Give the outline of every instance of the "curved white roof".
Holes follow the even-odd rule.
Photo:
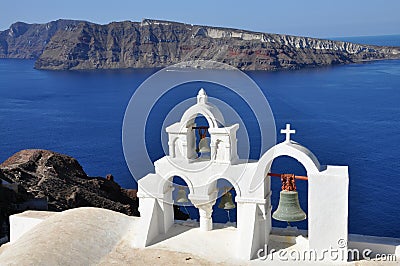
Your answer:
[[[204,89],[200,89],[197,96],[197,103],[186,110],[182,117],[180,122],[183,123],[190,124],[194,122],[194,120],[199,114],[204,116],[206,118],[210,128],[217,128],[225,124],[224,118],[220,110],[214,105],[208,102],[208,97]]]

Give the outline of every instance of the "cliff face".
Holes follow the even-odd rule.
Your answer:
[[[116,22],[105,25],[100,25],[87,22],[62,21],[54,22],[64,26],[56,26],[39,36],[47,42],[47,46],[44,42],[29,54],[27,49],[23,56],[18,56],[19,47],[23,44],[27,47],[27,42],[22,41],[26,33],[21,34],[14,38],[20,38],[20,42],[11,42],[9,37],[1,47],[8,46],[7,53],[0,52],[0,56],[7,57],[34,58],[40,55],[34,66],[39,69],[52,69],[56,70],[79,69],[104,69],[162,67],[189,60],[212,60],[225,63],[244,70],[263,70],[296,69],[301,67],[351,63],[370,60],[400,58],[400,47],[383,47],[294,36],[262,33],[231,29],[193,25],[166,21],[144,20],[140,22]],[[30,42],[34,38],[32,29],[25,31],[30,33]],[[0,44],[4,42],[5,31],[0,36]],[[8,35],[16,31],[9,28]]]
[[[72,27],[74,27],[80,23],[80,21],[66,20],[59,20],[43,24],[30,24],[19,22],[12,24],[8,30],[0,32],[0,58],[9,58],[32,59],[37,59],[42,53],[48,43],[58,30],[67,30]]]
[[[18,184],[20,190],[26,194],[25,198],[47,198],[49,210],[56,211],[61,211],[78,207],[97,207],[109,209],[130,215],[139,215],[138,208],[138,199],[130,196],[128,191],[122,188],[114,181],[99,177],[89,177],[83,170],[80,164],[72,157],[45,150],[24,150],[15,154],[0,165],[0,177],[13,183]]]

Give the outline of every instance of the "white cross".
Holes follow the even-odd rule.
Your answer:
[[[290,142],[290,136],[291,134],[295,134],[296,132],[295,130],[291,130],[290,128],[290,124],[286,124],[286,129],[281,129],[281,134],[286,134],[286,138],[285,142]]]

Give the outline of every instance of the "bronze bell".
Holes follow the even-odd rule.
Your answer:
[[[210,127],[204,126],[200,126],[196,127],[192,127],[193,129],[197,129],[200,139],[198,146],[196,149],[196,152],[200,152],[202,154],[211,152],[210,145],[210,139],[211,138],[207,137],[208,128]]]
[[[273,213],[272,217],[277,220],[281,221],[292,222],[301,221],[306,219],[306,214],[301,208],[299,202],[298,196],[298,192],[296,191],[288,191],[284,190],[280,192],[280,198],[277,210]]]
[[[273,213],[272,217],[275,219],[280,221],[293,222],[305,220],[307,216],[300,206],[298,197],[298,193],[296,190],[295,180],[296,176],[293,174],[280,174],[282,185],[282,190],[280,193],[280,198],[277,210]],[[306,176],[301,178],[306,179]],[[300,178],[299,176],[296,178]]]
[[[210,142],[208,137],[205,137],[201,139],[199,143],[199,152],[202,153],[207,153],[211,152],[210,146]]]
[[[185,189],[183,187],[179,187],[179,189],[176,202],[179,203],[185,203],[189,202]]]
[[[218,206],[218,208],[228,210],[236,208],[236,206],[233,201],[231,192],[227,191],[222,197],[220,202]]]

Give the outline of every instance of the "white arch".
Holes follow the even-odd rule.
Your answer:
[[[241,188],[240,186],[236,181],[229,177],[221,175],[215,175],[208,180],[207,185],[208,186],[209,186],[215,182],[221,179],[223,179],[231,183],[234,188],[236,192],[236,196],[239,197],[241,197],[242,191],[241,193]]]
[[[275,158],[282,156],[288,156],[295,159],[305,167],[307,174],[320,172],[324,170],[324,166],[321,166],[318,160],[314,154],[310,150],[296,142],[291,141],[289,142],[283,142],[276,145],[263,154],[258,163],[257,169],[254,175],[250,184],[249,191],[255,191],[264,181],[264,179],[272,164]]]
[[[180,145],[181,141],[178,136],[177,136],[173,138],[169,144],[172,144],[169,146],[173,147],[172,151],[170,148],[170,153],[169,155],[173,158],[180,156],[183,156],[184,152],[181,147]],[[177,150],[179,153],[179,155],[177,155]]]
[[[287,156],[291,157],[295,159],[303,165],[308,173],[321,172],[321,166],[318,160],[314,154],[308,149],[297,142],[292,141],[287,143],[285,142],[279,144],[273,147],[264,154],[259,160],[259,164],[267,166],[276,158],[282,156]]]
[[[172,180],[174,176],[177,176],[184,180],[187,185],[189,189],[189,193],[194,193],[194,189],[191,180],[180,171],[172,171],[174,172],[170,172],[166,175],[162,177],[159,181],[160,186],[160,190],[158,191],[163,191],[165,190],[165,186],[170,182],[172,183]]]
[[[220,124],[221,125],[225,124],[224,118],[220,110],[215,106],[209,103],[205,104],[197,104],[193,106],[186,110],[181,119],[181,124],[183,125],[187,125],[193,123],[195,118],[200,114],[202,115],[206,118],[210,128],[218,128]]]
[[[214,105],[208,102],[208,97],[204,89],[200,89],[197,96],[197,102],[198,103],[186,110],[181,119],[180,123],[187,126],[194,123],[194,120],[197,116],[199,114],[203,115],[206,118],[210,128],[217,128],[221,125],[225,124],[223,115],[219,109]]]

